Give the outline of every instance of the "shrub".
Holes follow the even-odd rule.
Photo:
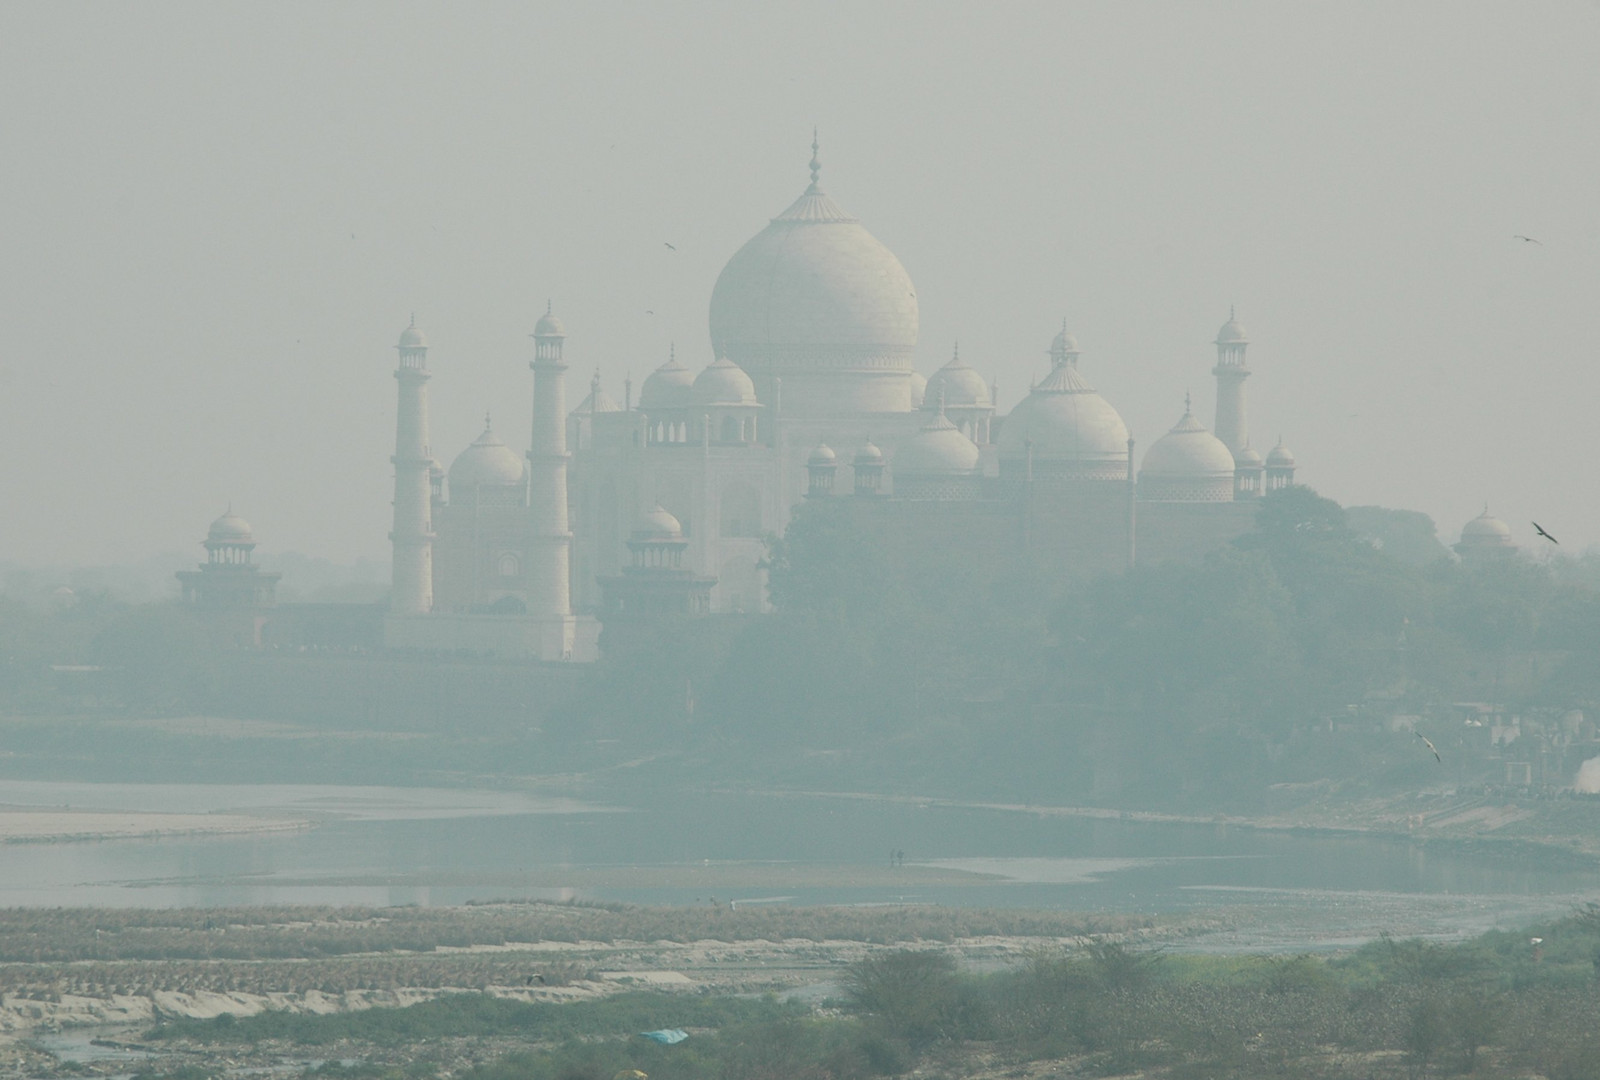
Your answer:
[[[975,1003],[962,994],[954,960],[945,954],[926,951],[898,950],[869,956],[852,966],[844,982],[852,1007],[868,1016],[879,1032],[919,1050],[940,1039],[961,1035],[963,1012]]]

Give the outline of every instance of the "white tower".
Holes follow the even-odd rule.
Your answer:
[[[554,620],[562,636],[544,650],[548,659],[571,655],[570,554],[572,539],[568,521],[566,420],[564,377],[567,367],[563,359],[564,326],[547,308],[547,313],[539,320],[534,331],[535,357],[530,366],[534,374],[531,448],[528,453],[530,532],[527,565],[527,613],[533,618]]]
[[[1213,371],[1217,381],[1216,411],[1213,432],[1228,448],[1237,461],[1249,440],[1245,387],[1245,382],[1250,374],[1246,359],[1246,351],[1249,341],[1230,308],[1230,317],[1220,330],[1216,339],[1217,363]]]
[[[434,468],[429,442],[427,399],[427,384],[430,374],[426,366],[427,341],[413,321],[401,335],[397,346],[399,365],[394,375],[398,383],[396,446],[394,457],[395,485],[391,539],[393,550],[392,592],[389,611],[394,615],[424,615],[432,609],[432,567],[431,474]]]

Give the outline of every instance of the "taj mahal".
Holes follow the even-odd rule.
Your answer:
[[[548,308],[533,328],[530,446],[519,453],[489,427],[443,469],[429,440],[429,339],[413,322],[399,336],[390,601],[381,636],[385,648],[554,661],[595,660],[603,622],[768,611],[766,542],[819,499],[850,515],[864,538],[894,553],[932,544],[1033,568],[1045,581],[1122,570],[1139,562],[1190,559],[1228,543],[1252,526],[1255,499],[1294,482],[1296,460],[1281,441],[1264,454],[1252,445],[1247,400],[1249,338],[1232,313],[1215,336],[1215,412],[1209,430],[1190,407],[1140,455],[1121,415],[1090,383],[1093,369],[1064,323],[1049,344],[1050,370],[1007,415],[997,414],[994,389],[958,353],[926,377],[916,369],[920,313],[915,284],[896,256],[825,192],[814,140],[808,187],[729,259],[712,288],[709,311],[712,354],[692,366],[671,352],[634,393],[630,382],[618,400],[595,378],[570,410],[562,319]],[[248,526],[230,517],[224,555],[248,537]],[[231,565],[250,567],[247,550],[216,561],[220,583]]]
[[[997,415],[991,386],[957,354],[926,378],[915,367],[920,318],[915,284],[896,256],[825,192],[814,141],[809,186],[729,259],[710,293],[710,361],[696,371],[673,354],[620,402],[594,379],[570,411],[563,346],[568,330],[550,310],[533,327],[531,446],[519,454],[488,429],[442,470],[428,442],[428,339],[414,324],[400,335],[393,531],[393,588],[384,638],[389,647],[486,651],[551,660],[592,658],[601,616],[757,612],[767,608],[763,566],[766,536],[783,533],[798,505],[809,499],[854,499],[870,505],[871,527],[930,542],[1032,550],[1084,572],[1121,569],[1136,560],[1184,557],[1228,541],[1250,526],[1252,499],[1294,480],[1295,460],[1281,443],[1264,455],[1252,446],[1247,406],[1248,336],[1232,316],[1216,335],[1216,417],[1209,431],[1190,409],[1138,459],[1124,419],[1089,383],[1077,343],[1064,325],[1050,346],[1051,370],[1008,415]]]

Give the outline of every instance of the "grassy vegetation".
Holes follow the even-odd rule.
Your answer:
[[[567,1005],[518,1005],[478,995],[458,995],[424,1005],[328,1017],[281,1014],[165,1025],[152,1037],[203,1047],[271,1041],[344,1047],[338,1053],[368,1062],[353,1068],[320,1067],[318,1078],[429,1078],[447,1072],[459,1080],[606,1080],[634,1068],[657,1080],[718,1076],[751,1080],[862,1080],[911,1072],[929,1076],[1014,1075],[1048,1061],[1080,1074],[1174,1077],[1406,1077],[1461,1075],[1578,1080],[1600,1076],[1600,906],[1518,933],[1492,933],[1458,946],[1383,939],[1339,958],[1173,955],[1104,943],[1040,952],[1024,964],[993,974],[964,973],[941,951],[908,949],[876,951],[848,970],[839,1007],[816,1012],[766,999],[642,993]],[[510,1039],[491,1060],[445,1059],[437,1043],[486,1038]],[[663,1026],[691,1029],[689,1042],[666,1048],[637,1037],[639,1031]],[[408,1046],[383,1061],[359,1048]]]
[[[1147,917],[1048,912],[905,908],[848,909],[764,906],[735,911],[722,908],[639,908],[620,905],[510,903],[456,908],[267,908],[133,910],[89,909],[19,909],[0,911],[0,995],[57,1002],[64,995],[104,998],[116,995],[149,996],[157,991],[272,993],[470,989],[526,985],[535,974],[542,986],[559,986],[595,977],[596,958],[576,954],[518,951],[454,951],[468,947],[540,942],[577,943],[732,941],[860,941],[879,944],[938,942],[989,935],[1057,938],[1125,931],[1151,925]]]
[[[439,948],[538,942],[805,940],[848,940],[884,944],[994,935],[1056,937],[1112,932],[1150,925],[1148,917],[1027,910],[984,910],[928,907],[860,908],[761,906],[732,910],[722,907],[636,907],[625,905],[526,902],[447,908],[264,907],[219,909],[0,909],[0,962],[24,963],[122,960],[319,958],[399,951],[426,952]]]

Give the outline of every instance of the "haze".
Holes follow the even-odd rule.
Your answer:
[[[1064,315],[1084,348],[1083,369],[1147,446],[1176,420],[1185,385],[1210,417],[1212,337],[1233,303],[1252,336],[1252,411],[1262,438],[1289,431],[1305,483],[1338,502],[1424,509],[1448,543],[1486,501],[1528,541],[1536,517],[1572,548],[1600,541],[1592,435],[1600,284],[1596,127],[1600,8],[1580,3],[1227,4],[634,6],[217,5],[8,5],[0,15],[0,126],[5,132],[0,210],[0,444],[8,462],[0,558],[26,563],[119,562],[193,545],[229,501],[252,520],[265,547],[340,559],[387,558],[396,336],[413,312],[432,341],[434,450],[445,461],[477,434],[486,407],[511,446],[527,445],[530,332],[548,297],[566,320],[576,397],[596,369],[614,394],[662,362],[671,342],[695,369],[710,359],[706,315],[711,286],[726,259],[801,189],[814,124],[830,191],[898,255],[919,287],[919,371],[932,373],[960,340],[963,358],[999,380],[1002,413],[1045,371],[1045,348]]]

